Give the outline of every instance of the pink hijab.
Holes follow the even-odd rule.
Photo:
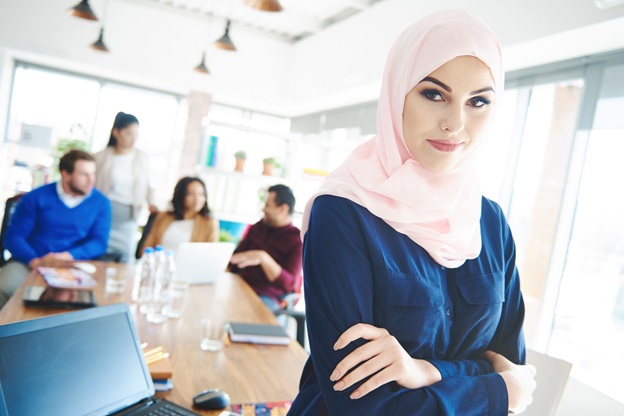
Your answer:
[[[478,178],[476,148],[449,171],[438,173],[427,170],[412,158],[405,144],[402,129],[402,116],[405,97],[423,78],[448,61],[458,56],[468,55],[477,57],[489,67],[495,83],[496,99],[502,93],[504,74],[502,67],[500,46],[492,32],[479,20],[463,11],[446,11],[432,14],[408,27],[393,44],[387,59],[377,113],[377,135],[355,149],[342,165],[329,175],[315,195],[307,202],[302,223],[302,237],[308,228],[309,215],[315,198],[321,195],[334,195],[348,199],[364,207],[383,220],[398,232],[406,235],[426,250],[438,264],[451,268],[458,268],[468,259],[477,258],[481,249],[480,217],[481,213],[481,190]]]

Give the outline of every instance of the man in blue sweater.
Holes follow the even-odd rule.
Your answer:
[[[97,258],[105,254],[110,229],[111,217],[110,201],[94,187],[96,167],[93,157],[88,153],[77,150],[71,150],[60,159],[59,168],[62,178],[59,182],[45,185],[24,195],[18,204],[8,226],[3,245],[13,254],[11,260],[0,269],[0,309],[23,281],[30,271],[38,266],[57,267],[67,266],[74,260],[87,260]]]

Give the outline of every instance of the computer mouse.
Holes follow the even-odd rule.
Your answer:
[[[96,266],[90,263],[86,262],[76,262],[72,264],[72,268],[74,268],[85,272],[91,274],[95,273],[97,269]]]
[[[215,410],[222,409],[229,405],[230,401],[229,395],[225,392],[221,390],[217,389],[210,389],[202,391],[193,397],[193,402],[196,407],[200,409]]]

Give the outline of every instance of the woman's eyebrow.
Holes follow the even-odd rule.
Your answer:
[[[426,77],[420,82],[428,81],[433,83],[439,86],[445,90],[450,93],[452,92],[452,88],[448,86],[442,82],[432,77]]]
[[[426,81],[431,82],[439,86],[445,90],[450,93],[452,93],[452,88],[440,81],[433,77],[426,77],[420,82]],[[494,92],[494,91],[493,87],[487,87],[471,92],[470,95],[475,95],[490,91]]]
[[[493,88],[494,87],[488,87],[484,88],[471,92],[470,95],[475,95],[480,94],[484,92],[489,92],[487,91],[495,92]]]

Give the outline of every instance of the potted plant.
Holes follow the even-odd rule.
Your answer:
[[[53,160],[51,175],[52,176],[51,180],[56,180],[61,177],[58,168],[59,160],[64,154],[70,150],[75,149],[89,152],[90,143],[90,138],[86,129],[79,123],[75,123],[69,130],[68,134],[64,137],[59,138],[56,144],[55,148],[53,148],[51,152]]]
[[[234,171],[239,172],[243,172],[246,159],[247,159],[247,155],[245,151],[243,150],[238,150],[234,155],[236,162]]]
[[[278,166],[278,165],[274,157],[268,157],[263,159],[263,170],[262,174],[268,176],[272,175],[272,172],[273,168]]]

